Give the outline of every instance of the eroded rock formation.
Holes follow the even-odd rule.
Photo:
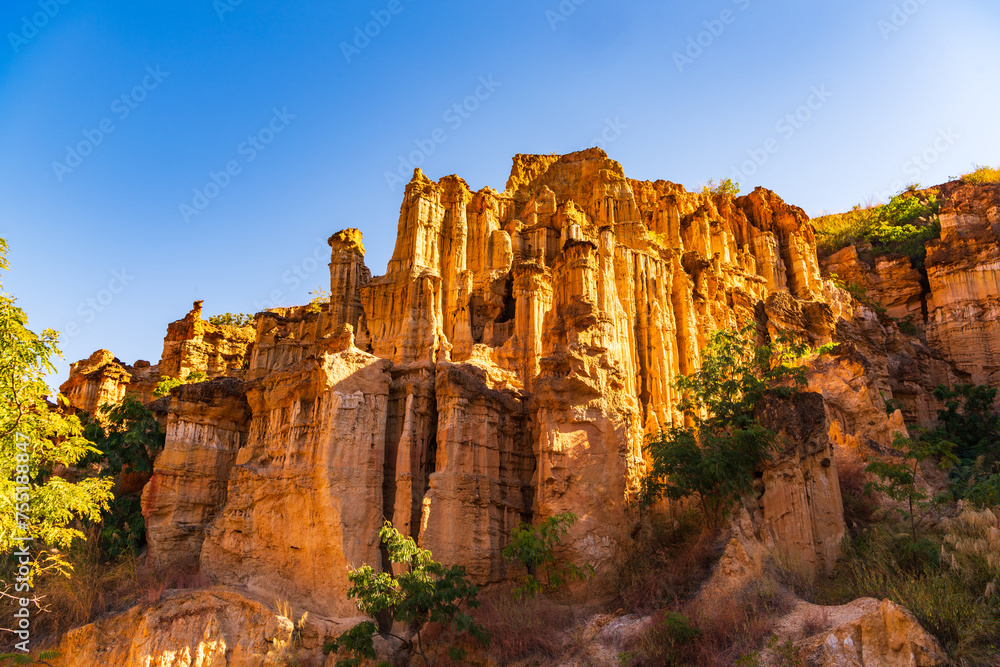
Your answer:
[[[966,185],[960,181],[953,181],[930,189],[940,200],[941,237],[927,243],[923,266],[916,266],[905,257],[891,255],[866,260],[850,245],[822,261],[824,273],[837,275],[845,284],[854,284],[867,291],[869,299],[882,305],[889,316],[903,320],[915,327],[922,339],[936,351],[936,356],[954,365],[967,381],[1000,387],[1000,272],[1000,185]],[[923,410],[915,406],[907,416],[924,421]]]
[[[196,301],[192,309],[184,318],[169,325],[164,340],[162,357],[159,366],[161,375],[184,379],[192,372],[202,372],[208,377],[224,376],[243,367],[248,346],[253,342],[255,335],[252,327],[239,327],[227,325],[215,325],[201,318],[202,301]]]
[[[174,592],[153,604],[141,604],[120,615],[109,617],[69,632],[60,645],[60,657],[52,660],[56,667],[139,666],[155,665],[169,667],[254,667],[286,664],[281,648],[292,640],[293,622],[272,612],[264,605],[229,591]]]
[[[126,365],[115,357],[110,351],[102,349],[94,352],[89,358],[71,364],[69,377],[60,387],[60,393],[65,397],[72,408],[83,411],[91,415],[98,415],[100,407],[117,403],[125,397],[127,391],[136,393],[142,402],[147,403],[152,400],[154,387],[159,378],[158,366],[151,366],[147,361],[137,361],[134,366]]]
[[[434,182],[416,170],[401,206],[395,249],[384,276],[371,276],[357,229],[331,235],[331,300],[320,307],[277,309],[258,314],[255,331],[210,325],[200,318],[200,306],[169,328],[158,373],[184,377],[196,371],[218,379],[175,389],[157,408],[167,427],[167,444],[144,495],[151,558],[163,568],[195,565],[213,581],[263,595],[286,597],[302,608],[334,618],[355,614],[345,594],[347,567],[384,567],[377,530],[385,518],[445,562],[463,564],[476,582],[489,585],[511,575],[500,552],[516,525],[572,510],[578,517],[561,555],[598,573],[580,594],[600,597],[632,542],[639,521],[633,505],[644,469],[642,437],[679,420],[675,379],[698,368],[710,332],[756,322],[762,336],[787,331],[814,346],[841,343],[810,365],[810,391],[800,401],[763,408],[787,446],[759,480],[759,506],[747,521],[760,542],[812,570],[829,570],[844,530],[836,468],[837,448],[884,447],[910,422],[933,418],[932,387],[962,379],[946,356],[894,326],[820,276],[812,229],[804,212],[762,188],[742,197],[687,192],[679,184],[630,180],[600,149],[563,156],[516,156],[505,191],[473,190],[453,175]],[[900,314],[944,312],[965,302],[956,288],[916,299],[910,273],[891,261],[882,278],[900,289],[890,306]],[[129,387],[110,370],[104,356],[77,370],[68,385],[82,403]],[[959,335],[948,327],[927,324],[928,341]],[[986,310],[968,336],[987,335],[992,317]],[[978,277],[990,251],[984,239],[971,271]],[[966,284],[942,270],[930,286]],[[990,349],[971,363],[990,376]],[[902,410],[887,416],[885,400],[897,400]]]

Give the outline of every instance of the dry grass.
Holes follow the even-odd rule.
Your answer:
[[[869,480],[862,463],[858,458],[852,458],[837,459],[837,470],[843,502],[845,523],[850,528],[855,531],[872,523],[874,514],[878,507],[876,499],[870,494],[864,494],[865,486]]]
[[[1000,169],[984,165],[975,165],[975,171],[963,175],[959,178],[964,184],[979,185],[992,184],[996,184],[1000,183]]]
[[[178,572],[160,575],[154,572],[139,559],[130,555],[112,563],[102,562],[95,531],[91,531],[87,541],[79,544],[67,555],[73,570],[71,576],[66,577],[56,573],[48,573],[37,576],[32,594],[39,599],[33,607],[33,644],[42,647],[55,645],[68,630],[90,623],[105,615],[121,612],[139,603],[156,603],[167,589],[203,588],[208,582],[197,572]],[[0,598],[0,615],[8,619],[14,608],[11,599]],[[0,652],[10,648],[9,635],[0,640]]]
[[[690,603],[659,612],[649,630],[628,646],[625,662],[630,667],[649,667],[679,665],[695,665],[707,667],[733,667],[739,657],[762,648],[771,636],[776,619],[789,610],[792,598],[785,589],[772,579],[765,577],[723,599],[715,599],[709,604]]]
[[[811,610],[804,618],[802,628],[802,637],[810,637],[830,628],[831,624],[829,616],[829,610],[825,607]]]
[[[621,569],[618,594],[622,608],[629,612],[646,613],[684,600],[703,583],[710,573],[712,564],[719,557],[719,551],[709,537],[702,535],[700,514],[688,511],[675,520],[663,519],[647,519],[637,546]]]
[[[927,630],[939,639],[956,665],[1000,665],[1000,601],[996,593],[1000,580],[1000,520],[995,510],[974,511],[959,504],[955,518],[942,520],[936,530],[925,532],[914,545],[898,526],[878,525],[864,531],[852,540],[839,564],[834,577],[819,591],[817,602],[841,604],[859,597],[887,598],[909,609]]]
[[[518,600],[514,598],[510,587],[499,587],[481,596],[481,606],[474,612],[474,616],[490,633],[489,656],[500,665],[531,657],[552,659],[561,654],[566,641],[566,630],[573,620],[572,611],[543,598],[529,598]]]

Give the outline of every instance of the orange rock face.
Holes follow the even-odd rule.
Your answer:
[[[1000,186],[984,186],[977,188],[966,186],[954,194],[949,206],[942,208],[941,219],[942,231],[940,240],[928,244],[927,265],[930,293],[927,305],[928,318],[927,335],[928,342],[938,348],[962,370],[970,374],[974,383],[1000,386],[1000,243]]]
[[[789,449],[761,479],[761,517],[770,541],[813,569],[828,569],[844,529],[832,442],[888,442],[903,417],[886,417],[883,397],[912,396],[905,410],[928,415],[927,383],[953,377],[946,362],[924,346],[919,351],[820,275],[812,229],[804,213],[763,188],[742,197],[690,193],[673,183],[632,181],[599,149],[563,156],[516,156],[505,192],[473,191],[457,176],[433,182],[417,170],[402,201],[395,249],[384,276],[371,276],[359,232],[349,229],[331,236],[331,300],[321,308],[276,309],[257,315],[255,333],[204,323],[197,309],[169,328],[159,372],[182,377],[196,370],[220,379],[176,389],[158,407],[168,427],[167,444],[143,497],[151,555],[163,568],[197,563],[213,581],[279,597],[329,617],[353,615],[355,606],[346,597],[348,567],[383,566],[376,533],[384,517],[447,563],[463,564],[476,583],[498,582],[511,575],[500,553],[515,526],[571,510],[579,517],[560,556],[596,568],[597,575],[580,594],[601,595],[632,544],[639,520],[634,505],[644,470],[643,437],[678,420],[675,379],[698,368],[702,348],[713,330],[757,322],[762,332],[789,330],[814,345],[843,341],[841,352],[820,358],[811,375],[812,402],[795,408],[805,427],[797,430],[774,409]],[[906,354],[933,362],[929,370],[906,367]]]
[[[196,301],[192,310],[182,319],[170,324],[165,337],[160,368],[161,375],[184,379],[191,373],[197,371],[205,373],[209,377],[217,377],[242,368],[249,344],[255,339],[252,327],[237,327],[225,325],[215,325],[201,319],[202,301]]]

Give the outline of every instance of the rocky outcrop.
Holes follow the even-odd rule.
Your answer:
[[[229,479],[225,504],[208,526],[201,555],[201,570],[214,581],[243,586],[252,591],[279,593],[303,607],[327,615],[354,615],[354,605],[346,597],[348,567],[382,564],[377,534],[382,522],[385,439],[391,363],[354,348],[349,329],[327,332],[327,315],[300,312],[263,314],[258,325],[259,336],[248,373],[246,394],[252,415],[247,442],[238,452]]]
[[[1000,185],[965,185],[960,181],[953,181],[924,191],[940,200],[940,238],[928,242],[922,267],[915,265],[907,258],[893,255],[871,258],[850,245],[822,261],[824,275],[835,274],[844,284],[853,284],[867,293],[867,298],[885,308],[888,316],[905,321],[917,336],[936,351],[936,357],[951,364],[971,382],[1000,387],[1000,348],[997,343],[1000,327]],[[924,419],[924,408],[915,406],[906,419]]]
[[[156,666],[161,667],[277,667],[288,664],[290,655],[285,647],[291,642],[294,622],[271,611],[263,605],[230,591],[171,592],[156,603],[139,605],[122,614],[111,616],[69,632],[59,646],[60,658],[51,660],[56,667]]]
[[[159,378],[158,366],[152,366],[146,361],[137,361],[133,367],[125,364],[115,357],[110,351],[101,349],[95,352],[89,358],[71,364],[68,378],[60,387],[60,394],[66,398],[70,407],[95,416],[99,415],[99,408],[105,405],[112,405],[121,401],[127,393],[135,393],[142,402],[147,403],[153,399],[153,390]]]
[[[151,560],[158,568],[197,569],[207,524],[226,501],[230,473],[239,449],[246,444],[250,421],[250,411],[242,381],[230,378],[219,379],[180,387],[153,406],[156,411],[165,413],[166,445],[155,461],[154,474],[143,490],[142,503]]]
[[[930,292],[927,307],[927,341],[940,350],[961,370],[969,373],[974,383],[1000,386],[1000,264],[1000,186],[987,186],[977,189],[967,186],[956,191],[941,212],[941,238],[927,245],[927,270]]]
[[[184,379],[193,372],[200,372],[211,378],[230,374],[243,368],[248,346],[253,342],[255,334],[252,327],[238,327],[226,325],[216,325],[201,319],[202,301],[195,301],[191,311],[182,319],[170,324],[164,339],[163,352],[159,366],[161,375]]]
[[[784,566],[811,576],[832,571],[839,555],[840,544],[846,532],[842,501],[833,443],[829,436],[829,428],[822,395],[810,391],[787,398],[769,396],[756,408],[760,424],[777,434],[779,449],[770,462],[760,472],[757,506],[761,528],[769,537],[773,545],[769,550]]]
[[[925,286],[926,279],[921,272],[914,268],[909,258],[897,255],[881,256],[867,261],[861,258],[856,247],[852,245],[842,249],[823,260],[823,270],[846,285],[859,288],[865,292],[868,298],[884,307],[888,316],[911,322],[916,326],[924,326],[927,290]]]
[[[802,661],[809,667],[933,667],[948,664],[947,655],[935,639],[920,624],[910,612],[888,600],[879,601],[871,598],[862,598],[841,607],[818,607],[814,605],[803,605],[822,611],[822,615],[831,619],[831,627],[816,635],[797,642],[795,646]],[[800,616],[803,610],[797,610]]]
[[[843,528],[831,440],[843,444],[870,438],[889,445],[893,428],[881,398],[909,388],[914,412],[930,411],[921,401],[931,374],[948,378],[947,368],[907,371],[902,357],[911,352],[893,330],[820,275],[812,229],[804,213],[761,187],[742,197],[687,192],[679,184],[628,180],[620,165],[595,148],[565,156],[515,156],[506,189],[473,191],[455,175],[433,182],[416,169],[401,205],[396,245],[384,276],[370,275],[359,231],[348,229],[330,236],[330,303],[258,313],[255,331],[211,325],[200,318],[200,305],[168,329],[160,373],[183,377],[196,370],[221,379],[177,389],[158,408],[168,427],[167,445],[144,497],[151,557],[163,568],[199,565],[213,581],[288,598],[307,609],[334,617],[355,611],[345,594],[347,567],[383,565],[376,534],[384,517],[447,563],[463,564],[475,582],[487,585],[510,576],[500,552],[515,526],[571,510],[578,516],[560,555],[598,574],[573,595],[600,597],[631,545],[638,521],[634,503],[644,469],[643,437],[680,420],[675,379],[695,369],[712,330],[757,322],[762,337],[786,331],[815,346],[837,340],[841,346],[814,365],[810,387],[824,396],[766,408],[786,447],[764,476],[750,531],[763,543],[813,570],[829,570]]]

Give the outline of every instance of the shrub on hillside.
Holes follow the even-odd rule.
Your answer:
[[[984,165],[976,165],[974,171],[961,176],[960,180],[965,184],[977,185],[994,184],[1000,183],[1000,169]]]
[[[817,218],[813,221],[819,254],[827,256],[849,245],[866,247],[873,256],[889,254],[899,254],[909,257],[915,265],[922,265],[925,255],[925,242],[940,237],[940,223],[938,217],[940,204],[935,193],[928,193],[905,191],[893,197],[886,205],[862,207],[858,205],[850,212]]]

